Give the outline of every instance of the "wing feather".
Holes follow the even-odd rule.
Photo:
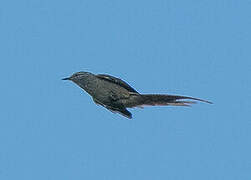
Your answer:
[[[130,92],[137,93],[138,95],[138,92],[129,85],[129,84],[122,80],[118,78],[105,74],[99,74],[97,75],[96,76],[96,77],[101,79],[104,80],[111,82],[120,86],[126,89]]]

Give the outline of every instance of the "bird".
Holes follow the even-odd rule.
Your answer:
[[[127,118],[132,119],[132,113],[126,109],[129,108],[149,106],[189,106],[199,101],[207,103],[212,104],[212,102],[205,100],[197,98],[192,97],[175,95],[163,94],[142,94],[137,91],[133,88],[126,82],[116,77],[106,74],[95,74],[88,72],[80,71],[82,72],[77,72],[68,77],[61,80],[69,80],[73,82],[88,93],[92,98],[95,103],[104,107],[114,113],[119,113]]]

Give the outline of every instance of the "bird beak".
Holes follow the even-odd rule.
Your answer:
[[[70,78],[64,78],[61,80],[70,80]]]

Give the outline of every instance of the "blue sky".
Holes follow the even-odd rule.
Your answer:
[[[52,180],[56,179],[67,180],[71,179],[128,180],[140,179],[149,180],[156,179],[191,180],[251,180],[251,120],[250,115],[251,85],[250,81],[251,73],[251,1],[217,0],[154,0],[137,1],[105,0],[76,0],[72,1],[60,0],[6,0],[0,2],[1,95],[0,132],[0,180]],[[123,79],[141,93],[166,93],[192,96],[213,101],[213,105],[198,103],[191,108],[183,107],[147,107],[143,109],[131,109],[133,120],[131,121],[94,104],[89,96],[73,83],[60,80],[78,71],[89,71],[95,73],[107,73]]]

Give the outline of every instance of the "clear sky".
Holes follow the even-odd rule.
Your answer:
[[[1,0],[0,5],[0,61],[1,65],[0,140],[0,180],[7,180],[140,180],[167,179],[174,180],[251,180],[251,174],[251,82],[251,0],[138,0],[19,0]],[[106,73],[123,79],[141,93],[165,93],[191,96],[212,101],[214,105],[199,103],[190,108],[186,107],[147,107],[143,109],[129,109],[133,114],[133,120],[129,120],[102,107],[95,105],[89,95],[72,83],[60,80],[78,71],[89,71],[95,73]]]

